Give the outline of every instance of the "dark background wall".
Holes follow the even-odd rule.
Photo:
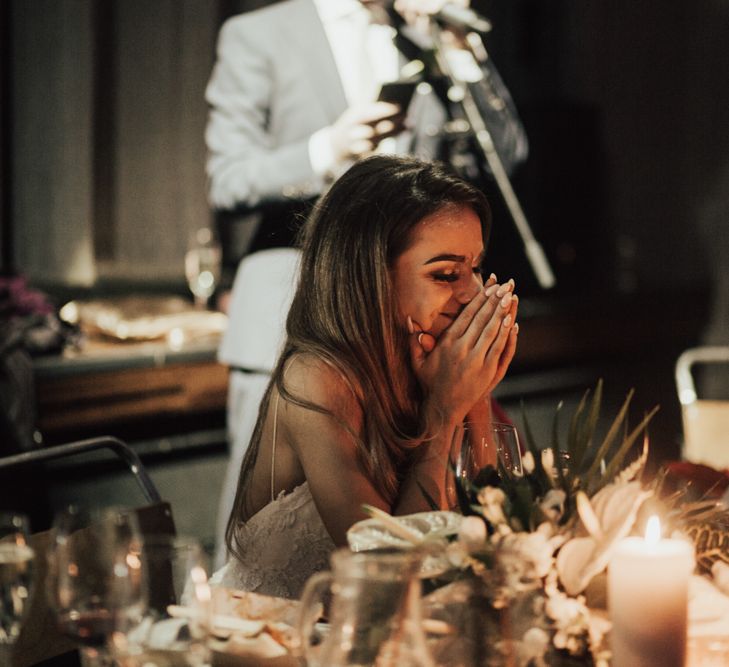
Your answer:
[[[726,119],[728,56],[722,42],[729,26],[729,6],[724,2],[703,1],[695,3],[638,1],[596,2],[518,0],[482,3],[495,25],[491,50],[520,105],[532,142],[532,157],[517,181],[531,217],[557,262],[565,262],[573,254],[577,274],[624,292],[701,284],[708,277],[703,242],[707,203],[728,187],[719,182],[726,162],[729,127]],[[705,236],[727,241],[726,224]]]

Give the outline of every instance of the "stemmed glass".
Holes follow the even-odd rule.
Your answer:
[[[495,422],[486,428],[473,423],[467,422],[457,426],[452,441],[448,473],[446,479],[446,493],[450,507],[454,508],[458,506],[456,486],[469,482],[480,484],[487,481],[477,479],[485,467],[490,465],[501,474],[512,478],[524,476],[518,434],[515,425]]]
[[[494,441],[500,466],[507,475],[513,477],[523,477],[523,469],[519,439],[516,427],[512,424],[499,423],[494,422],[491,427],[491,431]]]
[[[24,514],[11,512],[0,512],[0,656],[4,665],[5,655],[9,656],[13,646],[19,635],[22,623],[29,604],[32,586],[34,551],[28,544],[29,530],[28,518]]]
[[[215,238],[211,229],[207,228],[200,228],[191,234],[185,258],[185,274],[190,290],[194,297],[196,306],[201,309],[207,308],[208,302],[213,293],[220,279],[222,258],[222,252],[220,244]]]
[[[208,583],[208,568],[207,557],[197,539],[187,536],[159,535],[146,535],[142,555],[144,582],[148,604],[141,622],[128,632],[115,635],[114,642],[115,654],[123,657],[125,667],[180,665],[199,667],[208,663],[209,653],[207,644],[211,603],[211,593]]]
[[[146,598],[143,583],[141,554],[142,540],[136,516],[132,511],[118,508],[105,508],[94,511],[71,507],[57,515],[52,531],[52,539],[49,548],[49,580],[48,593],[60,632],[80,645],[82,661],[85,665],[113,665],[109,649],[110,639],[115,632],[124,631],[139,620],[146,606]]]

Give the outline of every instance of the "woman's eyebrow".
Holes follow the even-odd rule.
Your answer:
[[[424,264],[429,264],[442,261],[447,261],[459,263],[463,263],[467,260],[465,255],[460,255],[445,253],[434,257],[427,260]],[[483,261],[485,254],[485,250],[479,254],[475,261],[475,264],[479,264]]]
[[[447,254],[441,254],[427,260],[424,264],[429,264],[442,261],[446,261],[457,262],[461,263],[465,262],[465,255]]]

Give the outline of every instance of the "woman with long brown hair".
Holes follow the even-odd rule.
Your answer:
[[[303,228],[303,253],[297,290],[287,319],[287,340],[262,403],[258,421],[245,458],[226,535],[231,558],[221,574],[223,585],[295,598],[312,572],[326,568],[331,550],[346,543],[346,530],[363,516],[362,505],[366,503],[398,515],[429,509],[426,494],[446,508],[445,475],[455,425],[465,420],[486,425],[490,422],[490,394],[504,375],[514,353],[518,329],[513,281],[498,285],[493,275],[484,283],[481,270],[491,222],[489,207],[482,193],[436,164],[395,156],[373,156],[354,165],[330,188]]]

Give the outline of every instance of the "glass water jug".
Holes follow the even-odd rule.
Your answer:
[[[298,627],[303,655],[310,667],[416,667],[435,667],[427,647],[421,619],[419,568],[423,557],[415,551],[391,550],[379,550],[356,552],[343,549],[334,553],[331,559],[332,571],[316,574],[307,583],[303,593]],[[317,624],[323,605],[327,608],[327,623]],[[314,644],[315,625],[319,629],[320,641]]]

